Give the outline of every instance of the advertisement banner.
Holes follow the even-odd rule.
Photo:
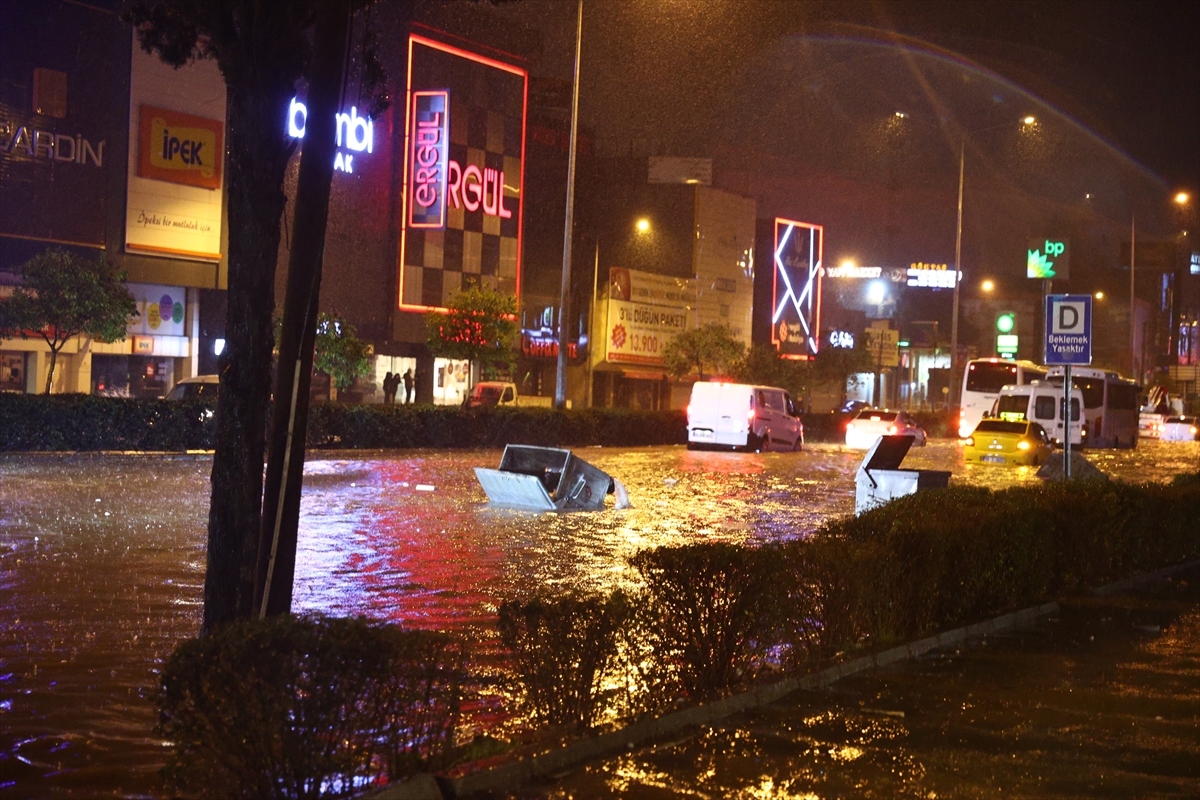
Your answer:
[[[605,360],[611,363],[621,363],[660,366],[664,365],[663,350],[676,335],[697,328],[696,301],[696,280],[675,278],[621,268],[612,268],[610,272],[608,308],[605,341]]]
[[[130,124],[125,231],[125,248],[127,252],[209,261],[221,259],[223,188],[223,156],[226,97],[224,81],[214,59],[198,60],[176,70],[143,51],[133,35],[130,89]]]
[[[776,347],[781,357],[803,359],[815,356],[819,347],[822,262],[823,244],[823,226],[791,220],[776,218],[774,228],[774,270],[771,330],[771,341]]]
[[[159,335],[186,336],[184,323],[186,303],[186,287],[147,284],[127,283],[126,286],[134,298],[139,316],[130,320],[127,326],[127,336]]]

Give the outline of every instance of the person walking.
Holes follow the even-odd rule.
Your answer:
[[[411,404],[414,400],[414,377],[411,368],[403,374],[403,382],[405,389],[405,403]]]

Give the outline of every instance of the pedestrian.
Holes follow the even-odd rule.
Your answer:
[[[403,383],[406,391],[405,402],[411,404],[414,400],[414,376],[410,367],[403,375]]]
[[[397,385],[395,377],[390,371],[386,373],[382,385],[384,396],[383,404],[388,405],[393,404],[397,389]]]

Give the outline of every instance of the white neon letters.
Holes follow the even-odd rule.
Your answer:
[[[352,106],[349,113],[340,112],[335,115],[336,133],[336,144],[339,148],[344,147],[357,153],[365,152],[369,153],[373,152],[373,122],[357,114],[357,108]],[[307,107],[295,97],[290,102],[287,117],[287,132],[291,138],[304,138],[307,119]],[[335,161],[335,170],[353,173],[353,153],[338,152]]]

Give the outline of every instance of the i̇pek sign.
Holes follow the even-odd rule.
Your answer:
[[[1046,305],[1046,319],[1045,362],[1046,366],[1059,365],[1087,365],[1091,363],[1092,295],[1048,295]]]

